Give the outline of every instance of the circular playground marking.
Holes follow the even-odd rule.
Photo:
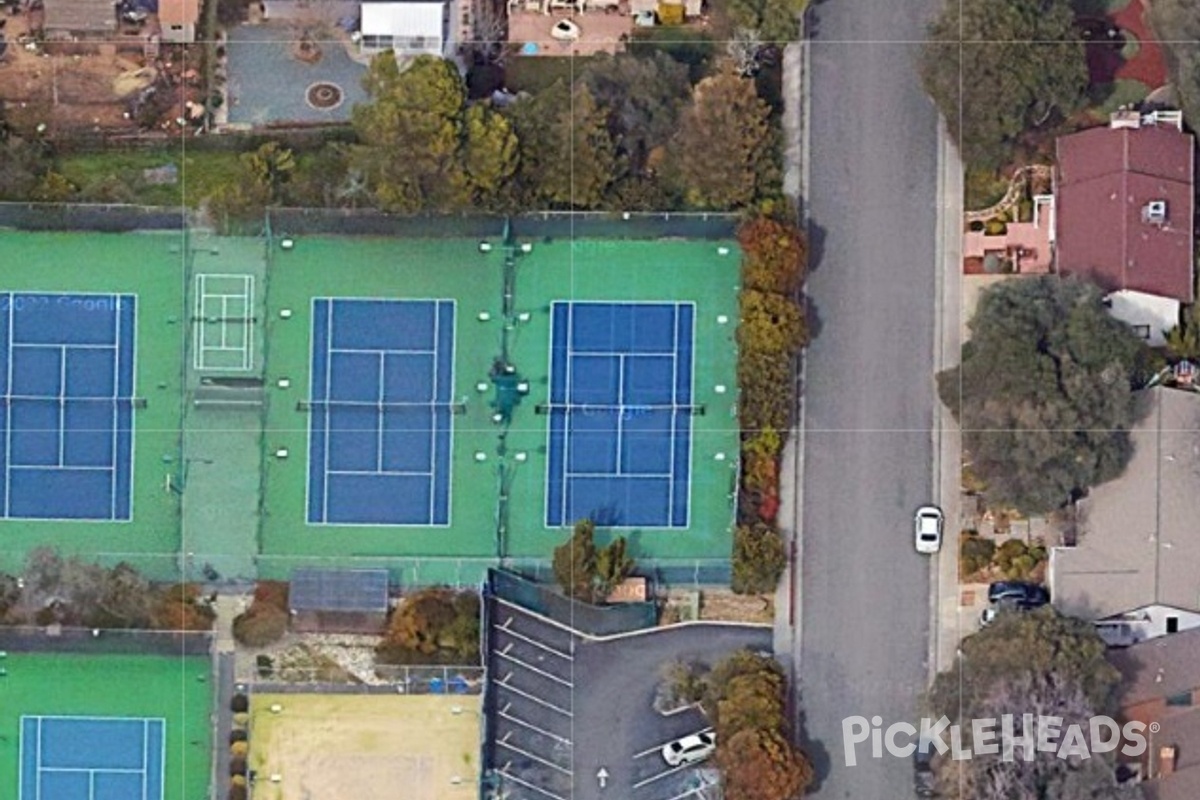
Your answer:
[[[328,110],[336,108],[343,102],[343,91],[338,85],[328,82],[318,82],[309,86],[306,91],[306,101],[309,106],[321,110]]]

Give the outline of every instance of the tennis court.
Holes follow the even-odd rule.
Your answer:
[[[48,716],[23,716],[21,720],[21,779],[20,800],[162,800],[165,736],[165,720],[143,718]]]
[[[11,292],[0,295],[0,452],[0,506],[6,519],[129,520],[131,512],[136,306],[134,295],[49,294]]]
[[[82,654],[69,652],[29,653],[9,651],[0,661],[0,797],[16,800],[195,800],[209,796],[212,745],[210,719],[213,686],[207,677],[212,663],[204,656]]]
[[[450,522],[450,463],[453,427],[454,301],[448,300],[315,299],[312,306],[313,341],[310,403],[308,523],[445,526]]]
[[[687,303],[635,303],[557,302],[552,305],[548,465],[546,501],[546,526],[562,526],[587,517],[606,527],[645,527],[687,527],[692,415],[699,409],[692,406],[694,305]]]
[[[198,370],[251,371],[254,367],[255,282],[252,274],[220,274],[202,273],[195,276],[193,323],[193,367]]]

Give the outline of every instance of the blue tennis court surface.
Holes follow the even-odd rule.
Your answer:
[[[550,377],[548,478],[546,524],[553,527],[571,524],[586,517],[606,526],[687,527],[690,454],[691,449],[694,305],[686,303],[591,303],[557,302],[553,304]]]
[[[165,721],[160,719],[84,717],[54,717],[22,716],[21,721],[20,762],[20,800],[162,800],[164,777]]]
[[[314,301],[310,400],[308,522],[314,524],[449,525],[453,400],[454,302],[449,300],[393,300],[319,299]]]
[[[0,518],[95,520],[130,520],[131,511],[134,369],[136,307],[133,295],[0,293]]]

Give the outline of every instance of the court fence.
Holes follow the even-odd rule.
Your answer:
[[[0,651],[27,653],[130,654],[142,655],[149,654],[172,656],[209,656],[214,634],[209,632],[96,629],[80,628],[19,626],[0,628]]]
[[[312,680],[274,681],[256,681],[251,685],[255,693],[301,694],[306,693],[355,694],[416,694],[479,695],[483,693],[485,670],[480,666],[426,665],[376,665],[375,670],[379,683],[369,683],[360,681],[338,682],[317,679],[320,674],[314,667]],[[289,668],[294,673],[297,668]]]
[[[638,602],[607,606],[596,606],[564,596],[549,586],[529,580],[513,572],[494,568],[489,573],[489,579],[485,591],[486,596],[495,597],[518,605],[585,634],[600,636],[651,628],[657,624],[658,614],[657,604],[653,602]]]
[[[371,209],[301,208],[268,209],[263,218],[241,225],[238,233],[260,235],[270,230],[276,238],[303,235],[382,236],[421,238],[479,238],[498,243],[509,220],[516,241],[588,239],[659,239],[732,240],[741,217],[734,214],[699,212],[622,212],[540,211],[507,216],[474,213],[393,215]],[[181,206],[145,206],[126,204],[0,202],[0,227],[32,231],[74,230],[104,232],[157,231],[178,231],[207,228],[197,211]]]

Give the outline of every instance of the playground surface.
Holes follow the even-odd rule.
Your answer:
[[[25,800],[183,800],[207,796],[211,767],[209,660],[195,657],[10,653],[3,660],[6,673],[0,680],[0,751],[6,751],[0,759],[0,796]]]
[[[250,738],[252,743],[249,768],[258,774],[254,793],[257,800],[340,800],[344,798],[388,796],[403,788],[403,796],[412,800],[470,800],[478,796],[481,707],[481,697],[433,695],[409,696],[374,695],[262,694],[251,697]]]

